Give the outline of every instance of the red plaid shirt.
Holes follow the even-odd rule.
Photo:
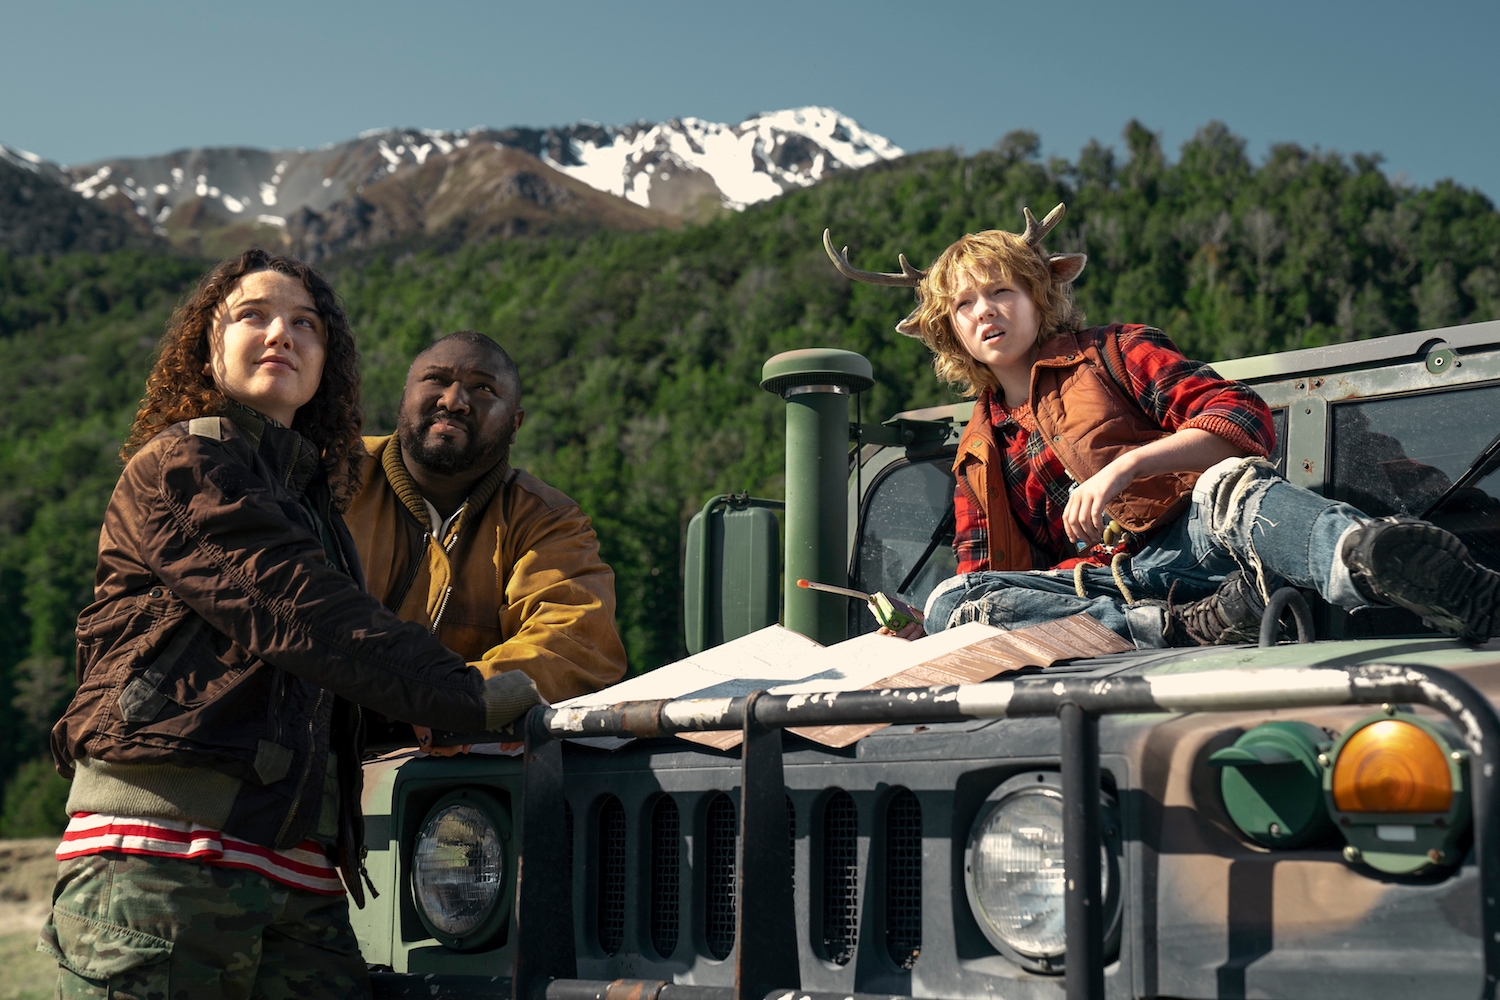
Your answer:
[[[1186,358],[1163,332],[1148,327],[1130,326],[1119,329],[1118,342],[1126,371],[1113,371],[1110,351],[1099,351],[1115,383],[1166,431],[1196,428],[1210,431],[1250,454],[1266,456],[1276,440],[1269,408],[1249,386],[1221,378],[1208,364]],[[1011,509],[1021,531],[1033,548],[1033,566],[1053,566],[1074,558],[1074,549],[1062,525],[1072,479],[1037,425],[1029,403],[1009,410],[987,390],[976,401],[975,416],[988,415],[1002,453],[1001,470]],[[985,523],[978,507],[961,485],[955,492],[955,551],[972,554],[957,566],[960,573],[989,569],[984,541]],[[1081,347],[1098,342],[1107,328],[1097,327],[1077,333]]]

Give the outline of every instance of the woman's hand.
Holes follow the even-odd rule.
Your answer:
[[[422,751],[434,756],[445,757],[469,753],[472,745],[436,746],[432,745],[432,730],[427,727],[414,725],[413,728],[416,735],[418,744]]]
[[[1077,486],[1071,493],[1063,515],[1063,525],[1069,539],[1075,543],[1082,542],[1087,546],[1102,541],[1107,517],[1105,507],[1137,478],[1131,453],[1126,453],[1107,465],[1096,474]]]

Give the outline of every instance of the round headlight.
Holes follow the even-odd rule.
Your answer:
[[[1059,970],[1066,943],[1063,801],[1055,776],[1029,775],[1002,784],[971,828],[967,854],[967,893],[974,916],[990,942],[1013,958],[1046,971]],[[1110,914],[1112,873],[1108,847],[1101,843],[1101,900]],[[1104,823],[1113,836],[1112,820]]]
[[[415,900],[430,929],[442,936],[461,939],[476,932],[493,915],[505,886],[505,853],[499,829],[487,811],[467,802],[444,801],[439,803],[428,816],[417,839],[413,859],[412,883]]]

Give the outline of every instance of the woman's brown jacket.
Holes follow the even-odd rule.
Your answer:
[[[198,418],[168,427],[130,459],[111,498],[101,531],[95,601],[81,613],[78,626],[78,691],[51,735],[58,770],[76,779],[69,809],[193,819],[266,847],[288,848],[315,834],[330,780],[329,750],[337,753],[338,857],[350,889],[349,867],[360,847],[360,704],[411,723],[464,731],[494,729],[502,715],[514,713],[503,692],[419,627],[400,620],[356,583],[361,577],[353,544],[331,504],[318,453],[307,439],[237,407],[231,416]],[[325,540],[309,507],[320,511],[333,536]]]

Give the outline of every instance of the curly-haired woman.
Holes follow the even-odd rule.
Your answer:
[[[51,736],[57,766],[73,780],[53,911],[40,946],[59,960],[59,996],[364,996],[370,985],[349,921],[345,887],[361,903],[360,704],[415,724],[470,731],[501,728],[538,700],[534,685],[518,671],[486,679],[418,626],[402,622],[362,589],[357,556],[339,515],[351,496],[361,444],[356,350],[348,321],[327,281],[306,263],[253,249],[214,268],[171,319],[123,455],[127,463],[104,516],[94,602],[79,616],[78,692]]]

